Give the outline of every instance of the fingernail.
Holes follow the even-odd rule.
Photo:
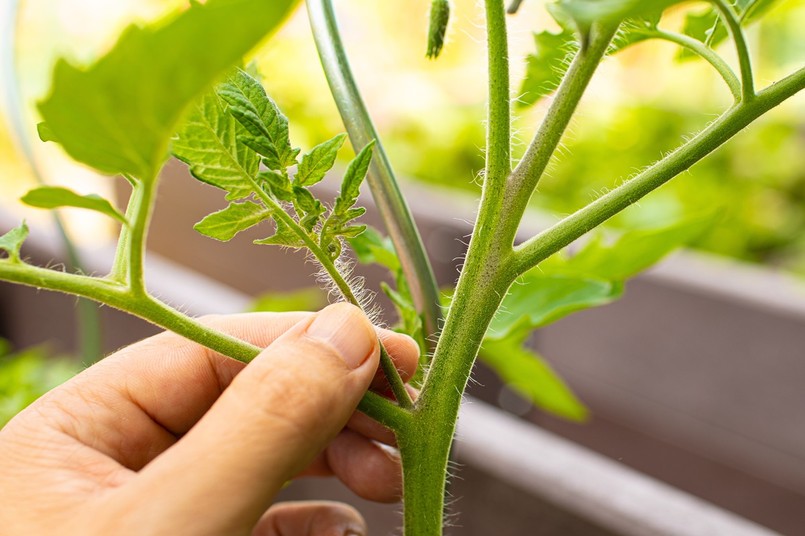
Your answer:
[[[312,324],[307,328],[307,335],[320,340],[332,346],[350,369],[358,368],[373,352],[377,344],[377,337],[373,328],[364,315],[357,307],[344,303],[332,305],[319,312]]]

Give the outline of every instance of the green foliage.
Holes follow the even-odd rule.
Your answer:
[[[526,57],[526,74],[521,86],[520,93],[517,104],[521,106],[529,106],[534,104],[544,97],[552,93],[559,85],[567,69],[568,62],[578,48],[574,34],[571,30],[564,29],[559,33],[552,33],[548,31],[534,33],[535,51]]]
[[[683,33],[714,48],[728,38],[728,32],[716,8],[709,6],[703,10],[690,12],[686,15]],[[780,0],[734,0],[733,4],[739,17],[740,22],[745,25],[757,20],[776,4]],[[687,49],[680,49],[679,59],[686,59],[696,56]]]
[[[204,4],[193,2],[187,10],[167,20],[144,27],[131,26],[123,34],[114,48],[100,60],[87,68],[74,66],[61,59],[56,65],[51,92],[38,106],[45,124],[40,130],[43,139],[58,141],[71,157],[104,173],[127,174],[146,180],[153,180],[167,155],[168,141],[187,106],[283,20],[296,1],[292,0],[210,0]]]
[[[428,36],[428,43],[426,57],[436,59],[440,54],[444,45],[446,32],[450,16],[450,5],[449,0],[432,0]]]
[[[562,10],[574,19],[583,32],[596,22],[618,22],[630,18],[651,15],[672,5],[682,2],[684,0],[558,0],[557,4]]]
[[[123,224],[127,224],[126,217],[107,200],[95,194],[83,195],[78,194],[66,188],[43,186],[29,191],[20,200],[30,206],[47,209],[66,207],[82,208],[92,210],[109,216]]]
[[[15,263],[20,261],[20,250],[29,233],[28,225],[24,222],[17,227],[0,236],[0,250],[5,251],[7,255],[6,261]]]
[[[173,141],[172,150],[177,157],[188,164],[192,174],[201,181],[227,191],[227,199],[234,201],[228,207],[205,218],[194,227],[203,234],[222,241],[231,240],[237,233],[268,220],[274,220],[275,234],[254,243],[298,248],[307,247],[321,261],[329,263],[341,256],[341,239],[358,236],[366,227],[352,223],[366,211],[355,206],[362,182],[366,176],[372,156],[373,142],[363,148],[347,167],[338,196],[330,210],[308,189],[322,180],[335,163],[337,154],[345,140],[345,135],[339,135],[317,146],[297,160],[300,150],[291,146],[287,117],[268,96],[258,80],[243,70],[236,70],[211,93],[203,96],[192,109]],[[290,171],[293,166],[297,167],[295,175]],[[259,170],[261,161],[267,169]]]
[[[507,385],[538,407],[550,413],[568,420],[579,422],[584,421],[589,417],[589,411],[543,357],[523,345],[524,341],[515,339],[495,340],[485,340],[479,355],[480,359],[494,370]]]
[[[263,294],[257,297],[251,306],[249,311],[256,312],[283,312],[306,311],[316,311],[327,305],[326,294],[316,287],[286,292],[271,292]]]
[[[79,368],[74,361],[66,358],[49,356],[43,348],[33,348],[12,354],[10,346],[6,341],[0,339],[0,427],[4,426],[11,418],[48,391],[64,382],[79,372]]]

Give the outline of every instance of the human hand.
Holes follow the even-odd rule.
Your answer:
[[[207,325],[266,348],[249,366],[243,365],[171,333],[157,335],[119,351],[38,400],[0,431],[0,532],[4,535],[236,535],[285,536],[366,534],[365,524],[354,509],[334,503],[294,503],[269,507],[276,493],[294,476],[334,474],[359,495],[376,501],[396,501],[400,492],[400,463],[371,440],[393,443],[393,434],[361,413],[353,413],[367,387],[383,388],[383,378],[377,371],[379,356],[378,334],[405,380],[413,374],[417,362],[418,346],[406,336],[373,327],[357,308],[339,303],[316,313],[260,313],[207,318]]]

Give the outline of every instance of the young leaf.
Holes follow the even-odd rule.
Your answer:
[[[28,225],[23,221],[20,226],[12,229],[0,237],[0,250],[5,251],[8,256],[7,259],[12,262],[20,262],[20,250],[29,233]]]
[[[521,86],[519,99],[517,101],[518,106],[526,107],[534,104],[544,97],[552,93],[558,86],[567,70],[569,63],[569,57],[578,48],[573,31],[564,30],[556,34],[546,31],[534,33],[535,47],[535,52],[528,55],[527,60],[526,74]]]
[[[611,22],[618,22],[632,17],[651,16],[657,12],[675,4],[680,3],[685,0],[558,0],[558,6],[574,19],[578,25],[583,31],[588,28],[596,21]]]
[[[363,264],[378,264],[386,268],[395,275],[401,270],[401,265],[390,239],[381,235],[379,231],[372,227],[367,227],[363,233],[355,237],[349,239],[349,243],[359,262]]]
[[[264,157],[263,161],[270,169],[283,172],[290,166],[295,164],[299,149],[292,148],[289,136],[288,119],[267,95],[262,85],[254,78],[244,71],[239,69],[222,84],[218,88],[218,94],[230,106],[229,111],[248,133],[239,137],[240,141]]]
[[[294,232],[292,228],[287,225],[283,220],[277,219],[275,220],[276,226],[275,234],[267,238],[259,240],[255,240],[253,244],[264,245],[276,245],[294,248],[297,249],[305,247],[303,240]]]
[[[272,217],[270,211],[263,206],[250,201],[240,203],[230,203],[225,209],[208,215],[194,226],[195,230],[204,235],[220,241],[229,241],[238,233]]]
[[[434,59],[439,56],[443,48],[450,15],[450,5],[449,0],[432,0],[428,34],[428,43],[426,55],[429,58]]]
[[[590,413],[563,381],[543,358],[536,353],[522,346],[521,341],[508,339],[500,341],[485,340],[478,357],[493,369],[506,384],[542,409],[561,417],[574,421],[585,421]]]
[[[313,230],[326,210],[323,204],[312,195],[307,189],[295,185],[293,189],[294,199],[294,207],[298,217],[300,226],[310,234]]]
[[[214,91],[210,91],[195,103],[173,140],[171,149],[175,156],[187,164],[192,175],[201,181],[226,191],[228,200],[237,200],[249,196],[252,191],[251,179],[259,169],[259,158],[255,152],[237,141],[238,135],[243,132],[243,127],[226,111]]]
[[[287,176],[277,171],[268,170],[262,171],[257,176],[258,180],[264,184],[264,188],[269,192],[272,197],[278,201],[283,201],[290,202],[294,200],[294,192],[291,182]]]
[[[186,107],[283,20],[296,2],[292,0],[210,0],[203,4],[192,2],[189,8],[171,18],[144,27],[130,26],[109,53],[87,68],[76,67],[61,59],[55,66],[51,93],[38,105],[45,124],[40,130],[49,139],[58,141],[71,157],[102,172],[112,174],[123,173],[145,180],[154,179],[167,154],[168,141]]]
[[[500,340],[515,336],[523,336],[535,329],[553,322],[574,312],[612,302],[622,294],[622,284],[598,279],[556,275],[545,275],[537,268],[525,274],[510,290],[509,294],[504,298],[501,308],[490,324],[486,337],[490,340]]]
[[[329,140],[318,145],[309,152],[302,156],[297,172],[294,178],[294,182],[300,186],[307,187],[311,186],[321,181],[325,175],[334,165],[338,150],[341,148],[346,138],[346,134],[342,133]]]
[[[125,225],[127,221],[124,215],[120,212],[108,201],[99,196],[93,194],[87,195],[80,195],[66,188],[58,187],[43,186],[30,191],[21,198],[22,202],[30,206],[47,209],[66,207],[82,208],[96,211],[111,217]]]

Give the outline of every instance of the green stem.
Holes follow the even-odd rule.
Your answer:
[[[509,61],[506,18],[502,0],[486,0],[486,20],[488,40],[488,103],[485,180],[504,181],[511,171],[511,121]]]
[[[147,234],[153,210],[158,177],[149,180],[140,181],[137,190],[140,195],[132,195],[131,204],[131,209],[134,215],[134,219],[129,219],[130,225],[130,241],[128,249],[128,286],[135,295],[147,295],[144,276],[144,268]]]
[[[700,41],[685,35],[658,29],[645,32],[647,36],[671,42],[688,49],[702,58],[709,63],[716,70],[726,83],[737,103],[742,99],[742,84],[730,67],[723,59],[710,48],[706,46]]]
[[[128,284],[130,275],[128,269],[128,265],[131,254],[131,240],[132,226],[130,224],[121,226],[116,248],[115,256],[109,278],[113,280],[124,284]],[[141,181],[135,180],[131,177],[127,177],[132,189],[127,205],[126,214],[126,221],[131,222],[137,221],[138,213],[137,213],[142,203],[142,198],[143,188]]]
[[[253,190],[263,202],[266,207],[270,209],[272,218],[282,222],[295,233],[315,257],[332,280],[346,301],[362,309],[362,303],[355,295],[351,287],[339,271],[330,257],[310,235],[307,231],[300,226],[285,210],[260,187],[252,177],[246,175],[251,184]],[[397,401],[401,407],[408,409],[412,408],[414,404],[397,369],[382,342],[380,348],[380,365],[386,377],[390,387]]]
[[[522,159],[510,176],[508,189],[511,193],[509,197],[511,208],[507,217],[519,221],[524,213],[531,196],[549,163],[582,97],[598,66],[601,62],[618,27],[594,25],[591,30],[590,40],[587,46],[579,51],[570,66],[541,125]]]
[[[134,315],[162,328],[171,331],[231,358],[247,363],[254,359],[263,349],[213,329],[192,318],[185,315],[147,294],[133,293],[126,285],[116,281],[56,271],[9,260],[0,260],[0,280],[48,290],[61,292],[89,299]],[[407,412],[389,400],[373,393],[367,393],[360,409],[373,418],[395,430],[405,425],[407,421],[401,414]]]
[[[755,93],[751,59],[745,36],[742,29],[739,18],[731,4],[724,0],[711,0],[721,14],[730,33],[735,45],[739,61],[741,74],[742,96],[742,101],[749,101],[755,98]]]
[[[750,101],[745,101],[733,107],[693,138],[666,157],[648,168],[637,176],[573,214],[515,248],[513,271],[521,274],[635,202],[696,163],[768,111],[805,88],[805,67],[759,93]]]
[[[365,106],[350,68],[337,23],[331,0],[307,0],[308,13],[319,56],[333,96],[353,145],[357,150],[375,139],[375,155],[372,161],[367,180],[379,212],[400,259],[402,269],[409,286],[415,305],[424,318],[425,340],[430,341],[439,330],[441,318],[440,297],[434,274],[409,208],[399,188],[386,153]]]

